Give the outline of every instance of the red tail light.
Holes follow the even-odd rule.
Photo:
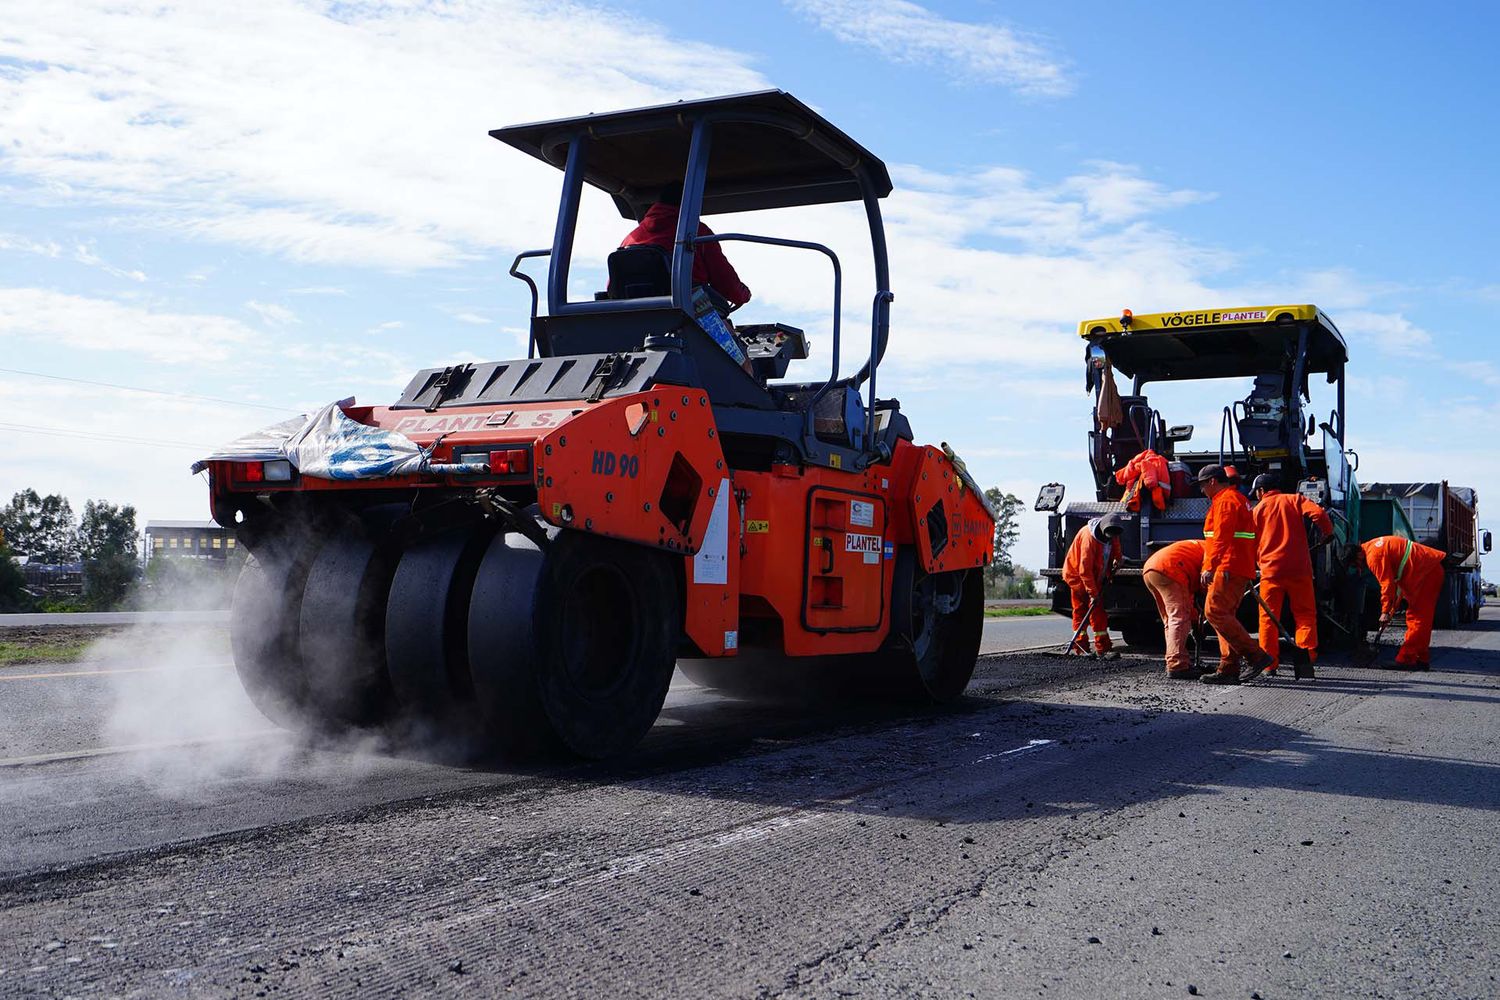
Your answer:
[[[525,448],[514,448],[490,452],[489,463],[491,473],[497,475],[521,474],[528,473],[530,468],[529,455],[529,450]]]
[[[237,478],[242,482],[261,482],[265,479],[263,462],[249,462],[247,463],[236,463],[235,467],[238,473]]]

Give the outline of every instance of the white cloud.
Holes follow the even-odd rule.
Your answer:
[[[77,0],[63,19],[49,4],[11,5],[0,40],[0,58],[12,61],[0,75],[0,121],[7,123],[0,170],[23,182],[14,193],[35,202],[89,204],[120,212],[123,221],[289,256],[296,261],[364,264],[407,270],[466,260],[483,251],[528,247],[550,230],[558,174],[501,146],[484,133],[511,122],[763,87],[766,81],[733,52],[667,35],[624,14],[568,2],[454,0],[437,10],[425,4],[269,2],[243,5],[123,6],[103,0]]]
[[[31,338],[53,345],[79,350],[135,354],[164,363],[221,362],[233,358],[242,346],[256,344],[263,336],[236,320],[216,315],[155,312],[141,306],[32,288],[0,288],[0,335]]]
[[[1399,313],[1383,313],[1362,310],[1345,312],[1334,319],[1349,344],[1351,355],[1357,355],[1366,342],[1388,356],[1426,359],[1435,357],[1432,335]]]
[[[14,234],[0,233],[0,250],[7,250],[55,259],[67,258],[77,263],[100,269],[113,276],[140,282],[146,281],[146,275],[141,270],[127,270],[116,267],[98,256],[91,245],[77,242],[70,251],[54,241],[43,242]]]
[[[894,62],[938,67],[961,82],[999,84],[1028,95],[1061,96],[1073,90],[1065,62],[1041,45],[1004,26],[951,20],[907,0],[786,0],[787,4],[844,43],[865,47]]]
[[[265,303],[252,300],[245,303],[246,307],[256,314],[265,322],[272,325],[281,326],[299,323],[301,319],[291,310],[276,303]]]

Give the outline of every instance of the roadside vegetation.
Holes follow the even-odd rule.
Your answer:
[[[1039,617],[1052,614],[1050,605],[1027,605],[1025,606],[989,607],[985,608],[985,618],[1030,617]]]

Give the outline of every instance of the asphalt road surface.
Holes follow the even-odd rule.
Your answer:
[[[85,665],[0,670],[0,995],[252,996],[555,995],[597,996],[1494,997],[1500,749],[1493,720],[1500,689],[1500,616],[1491,608],[1475,628],[1437,634],[1431,674],[1362,670],[1325,660],[1315,683],[1278,680],[1225,690],[1165,680],[1159,662],[1135,655],[1110,664],[1027,653],[985,656],[964,702],[937,713],[886,705],[778,706],[725,700],[678,680],[659,724],[630,759],[606,765],[463,767],[352,746],[309,748],[270,728],[239,695],[220,648],[175,648],[168,631],[118,639]],[[986,644],[1024,646],[1066,640],[1066,622],[1019,618],[988,623]]]

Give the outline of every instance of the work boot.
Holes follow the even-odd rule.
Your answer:
[[[1247,682],[1255,679],[1268,668],[1274,668],[1276,664],[1276,659],[1262,650],[1258,650],[1257,655],[1251,658],[1247,669],[1239,675],[1240,681]]]
[[[1238,672],[1232,673],[1218,672],[1204,674],[1200,679],[1202,683],[1214,685],[1237,685],[1241,684],[1241,679]]]

